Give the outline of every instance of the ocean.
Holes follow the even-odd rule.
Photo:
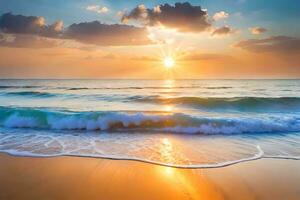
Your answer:
[[[93,157],[115,159],[134,160],[168,166],[188,168],[220,167],[246,161],[263,158],[292,159],[300,159],[300,80],[0,80],[0,151],[18,156],[30,156],[45,157],[66,155],[70,156]]]

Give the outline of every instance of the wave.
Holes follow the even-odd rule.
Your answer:
[[[218,117],[192,116],[181,113],[158,113],[136,112],[76,112],[28,108],[0,107],[0,126],[7,128],[30,128],[39,129],[62,130],[98,131],[105,131],[120,132],[124,131],[129,132],[137,131],[146,132],[158,132],[179,133],[202,134],[220,134],[224,135],[229,134],[256,133],[291,132],[300,131],[300,116],[264,116],[256,115],[245,117],[237,116],[239,117]]]
[[[52,93],[45,92],[31,91],[23,91],[19,92],[11,92],[5,93],[6,95],[21,96],[39,97],[48,98],[57,96],[56,94]]]
[[[200,86],[171,86],[173,87],[165,86],[147,86],[139,87],[135,86],[121,87],[65,87],[45,86],[33,86],[29,85],[25,86],[11,85],[0,85],[0,89],[21,89],[40,88],[56,89],[69,90],[134,90],[153,89],[171,89],[169,88],[176,89],[190,89],[194,88],[211,89],[229,89],[233,87],[221,86],[210,86],[206,87]]]
[[[149,89],[184,89],[200,88],[205,89],[230,89],[233,87],[221,86],[212,87],[192,86],[174,86],[170,87],[166,86],[159,86],[151,87],[147,86],[149,87],[98,87],[94,88],[86,87],[79,87],[69,88],[65,88],[63,89],[72,90],[95,90],[99,89],[106,90],[119,90],[134,89],[136,90]]]
[[[23,97],[42,98],[51,98],[55,97],[70,98],[78,98],[92,100],[96,101],[98,100],[107,101],[112,102],[110,101],[129,103],[137,103],[135,102],[144,103],[170,105],[176,105],[186,107],[190,107],[195,109],[210,110],[227,110],[251,112],[291,112],[300,111],[300,97],[225,97],[190,97],[186,96],[178,97],[167,97],[156,95],[127,95],[105,94],[98,93],[92,94],[84,94],[60,93],[56,93],[40,91],[8,91],[6,92],[1,92],[0,95],[17,96]],[[170,95],[170,91],[166,94]],[[78,88],[79,91],[83,88]]]
[[[189,106],[201,108],[216,109],[232,109],[250,111],[260,109],[270,109],[282,111],[295,111],[300,109],[300,97],[276,97],[272,98],[260,97],[243,97],[221,98],[217,98],[211,97],[207,98],[197,97],[183,97],[165,98],[158,96],[149,96],[145,97],[136,98],[135,100],[141,102],[155,103],[172,104],[177,104],[185,106]]]
[[[120,102],[118,101],[128,102],[132,101],[136,99],[140,99],[144,97],[144,96],[135,95],[133,96],[112,95],[100,94],[79,94],[61,93],[57,93],[38,91],[18,91],[16,92],[4,92],[0,93],[1,95],[6,96],[4,95],[11,96],[29,97],[32,98],[51,98],[55,97],[62,98],[83,98],[95,100],[113,101]]]
[[[0,89],[26,89],[35,88],[39,88],[42,86],[29,86],[31,85],[25,86],[27,85],[23,86],[11,85],[0,85]]]

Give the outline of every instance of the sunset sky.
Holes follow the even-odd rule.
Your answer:
[[[300,78],[300,0],[193,0],[189,1],[131,0],[126,1],[122,0],[66,0],[62,1],[48,0],[32,0],[28,1],[12,0],[0,0],[0,78],[7,78],[148,78],[152,79],[169,77],[176,78]],[[172,69],[166,68],[164,61],[170,57],[174,62]]]

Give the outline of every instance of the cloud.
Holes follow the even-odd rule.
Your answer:
[[[267,29],[262,27],[251,27],[253,28],[249,28],[249,30],[252,34],[257,35],[267,32]]]
[[[182,56],[181,60],[185,61],[189,61],[204,60],[215,60],[213,61],[222,60],[233,60],[233,57],[225,54],[208,53],[201,53],[193,52]]]
[[[45,26],[45,19],[42,17],[32,16],[14,15],[10,13],[6,13],[1,16],[0,21],[0,29],[5,32],[10,33],[32,33],[36,34],[42,31],[42,30]]]
[[[7,13],[0,16],[0,34],[10,34],[17,38],[9,43],[3,40],[0,45],[5,46],[14,46],[13,43],[16,42],[15,46],[25,46],[25,44],[30,47],[29,39],[33,41],[33,45],[38,43],[38,44],[47,39],[51,39],[72,40],[83,43],[101,46],[115,46],[140,45],[153,44],[147,36],[148,34],[146,28],[142,28],[138,27],[121,24],[103,24],[98,21],[79,23],[75,23],[65,28],[62,21],[58,21],[52,24],[47,25],[43,17],[32,16],[14,15],[10,13]],[[23,38],[26,42],[21,43],[20,38]],[[27,37],[23,36],[25,35],[30,35]],[[35,45],[38,46],[44,46],[42,45]],[[36,38],[40,37],[40,39]],[[48,46],[52,45],[44,45]]]
[[[116,16],[121,17],[123,17],[124,13],[124,11],[118,11],[116,14]]]
[[[4,13],[0,18],[0,31],[6,33],[28,34],[32,34],[44,36],[50,36],[55,37],[59,35],[63,29],[63,23],[62,21],[58,21],[53,24],[49,25],[47,25],[44,18],[39,16],[32,16],[14,15],[10,13]]]
[[[231,34],[235,32],[233,29],[228,26],[225,26],[218,28],[214,30],[211,34],[213,36],[223,36]]]
[[[131,20],[137,21],[147,26],[151,26],[162,25],[169,28],[173,28],[179,31],[184,32],[201,32],[206,30],[211,27],[211,23],[209,22],[207,12],[199,6],[194,6],[187,2],[183,3],[175,3],[175,5],[165,4],[160,5],[156,6],[152,9],[147,8],[143,5],[138,6],[122,17],[122,22],[126,23]]]
[[[286,54],[295,53],[300,53],[300,38],[285,36],[273,36],[263,39],[254,39],[244,40],[234,44],[234,47],[236,47],[249,51],[257,53],[265,52],[276,53],[282,53]]]
[[[27,47],[34,48],[49,48],[58,47],[62,42],[58,40],[54,39],[46,38],[33,35],[23,34],[16,34],[18,35],[10,34],[1,34],[0,37],[0,46],[10,47],[19,48],[29,48]]]
[[[86,7],[86,10],[99,13],[100,14],[109,12],[109,9],[105,6],[101,6],[103,7],[96,5],[90,5]]]
[[[107,59],[115,59],[118,57],[114,54],[112,53],[108,53],[110,54],[107,54],[103,56],[102,57],[102,58]]]
[[[229,14],[224,11],[219,11],[221,12],[218,12],[213,15],[213,19],[216,21],[223,19],[225,19],[229,17]]]
[[[103,24],[97,21],[92,22],[87,22],[76,24],[70,25],[64,33],[63,36],[66,39],[71,39],[90,44],[101,45],[105,46],[108,45],[114,46],[131,45],[143,45],[151,43],[147,36],[147,30],[144,28],[140,28],[132,26],[127,25],[113,24],[114,25]]]
[[[131,58],[131,60],[140,61],[148,61],[153,62],[160,61],[160,59],[148,56],[135,56]]]

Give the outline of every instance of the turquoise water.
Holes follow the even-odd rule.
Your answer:
[[[64,155],[102,157],[118,159],[130,159],[180,167],[216,167],[263,157],[269,157],[293,159],[299,159],[300,155],[300,80],[161,80],[0,80],[0,151],[23,156],[53,156]]]

